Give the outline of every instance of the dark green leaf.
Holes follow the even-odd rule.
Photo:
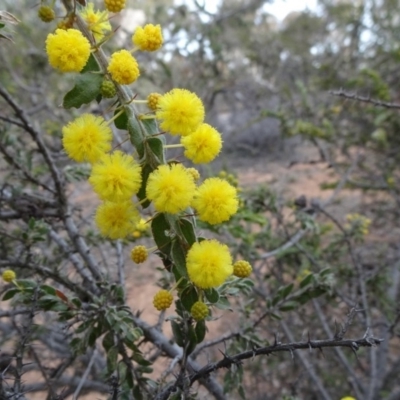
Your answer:
[[[146,196],[146,191],[147,181],[149,176],[152,171],[153,173],[153,169],[150,165],[146,164],[142,167],[142,182],[141,187],[138,193],[137,194],[138,199],[142,201],[146,199],[147,195]],[[151,202],[147,200],[142,203],[141,204],[143,209],[147,208],[151,203]]]
[[[183,347],[184,343],[184,338],[183,333],[181,329],[181,325],[175,321],[171,320],[171,325],[174,338],[176,342],[179,346]]]
[[[129,388],[132,389],[134,386],[134,382],[131,369],[128,367],[126,371],[125,380]],[[137,398],[135,395],[135,399]]]
[[[302,288],[308,285],[312,282],[314,277],[313,274],[308,274],[300,283],[300,288]]]
[[[160,251],[165,253],[167,246],[171,244],[171,239],[168,235],[169,229],[170,231],[170,226],[168,221],[163,213],[158,213],[153,219],[151,223],[151,228],[153,237],[155,242],[157,246]]]
[[[17,281],[19,286],[25,289],[32,289],[36,287],[37,287],[37,282],[33,281],[34,280],[24,279],[18,279]]]
[[[213,288],[209,288],[211,289],[205,289],[204,292],[205,296],[210,303],[216,303],[218,302],[220,297],[218,291]]]
[[[100,87],[103,79],[102,75],[89,72],[77,76],[74,88],[65,95],[63,102],[63,107],[67,109],[74,107],[79,109],[83,104],[87,104],[94,100],[98,95],[100,91]]]
[[[153,167],[157,167],[160,164],[165,164],[165,155],[164,144],[160,138],[156,137],[151,137],[147,139],[147,144],[151,150],[153,154],[153,155],[156,159],[156,163],[153,163]]]
[[[83,69],[82,68],[81,74],[88,72],[95,72],[100,71],[100,68],[93,54],[90,54],[88,61]]]
[[[174,265],[178,271],[180,275],[185,277],[187,276],[186,263],[186,255],[187,251],[179,241],[175,240],[172,245],[171,254],[172,259]]]
[[[116,346],[112,346],[107,353],[107,369],[110,374],[114,372],[117,366],[118,354],[118,347]]]
[[[128,118],[128,120],[127,127],[132,145],[135,147],[139,155],[139,158],[142,158],[144,154],[144,150],[143,143],[144,138],[140,125],[135,116],[132,116]]]
[[[186,219],[183,218],[178,221],[178,227],[179,227],[182,234],[186,241],[189,246],[196,242],[196,235],[193,223]]]
[[[115,125],[117,129],[123,130],[127,130],[128,116],[127,118],[126,112],[124,112],[118,116],[114,121],[114,125]],[[117,109],[114,113],[114,116],[120,112],[121,111]]]
[[[11,299],[17,294],[20,292],[20,289],[16,288],[14,288],[9,290],[3,295],[2,300],[5,301]]]
[[[105,350],[107,353],[110,349],[110,348],[114,346],[114,334],[112,331],[108,331],[104,337],[102,343]]]
[[[56,296],[56,289],[54,287],[47,285],[42,285],[41,284],[40,289],[49,295]]]
[[[154,119],[145,119],[141,120],[141,123],[144,129],[147,133],[147,135],[151,135],[158,134],[159,132],[155,117]]]
[[[198,341],[194,327],[191,325],[190,324],[188,331],[187,338],[188,342],[186,345],[186,350],[188,356],[195,348],[198,342]]]
[[[297,302],[293,301],[288,301],[279,308],[279,310],[283,312],[288,311],[294,310],[295,309],[299,306]]]
[[[190,285],[188,287],[183,290],[180,296],[182,304],[187,311],[190,312],[191,308],[196,301],[198,301],[198,294],[194,286]]]
[[[294,286],[293,283],[290,284],[280,288],[277,295],[280,299],[283,299],[287,297],[291,292]]]
[[[206,332],[206,324],[205,320],[203,320],[196,323],[195,330],[197,338],[197,343],[201,343],[204,340]]]

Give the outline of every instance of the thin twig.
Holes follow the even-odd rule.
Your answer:
[[[359,95],[356,93],[351,93],[347,92],[342,89],[341,89],[328,92],[332,95],[352,100],[373,104],[373,105],[390,109],[400,109],[400,104],[389,102],[384,101],[377,99],[373,99],[369,96],[363,96]]]

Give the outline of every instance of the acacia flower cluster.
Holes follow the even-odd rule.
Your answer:
[[[203,291],[221,286],[232,274],[242,278],[249,276],[252,270],[249,262],[239,261],[234,264],[228,246],[214,239],[200,239],[194,234],[189,241],[180,230],[194,217],[213,226],[229,220],[238,211],[239,201],[236,185],[226,179],[208,177],[202,183],[199,171],[182,163],[164,158],[165,150],[171,147],[183,147],[185,157],[193,164],[211,163],[221,151],[223,142],[221,134],[213,127],[205,122],[205,110],[202,100],[194,93],[184,88],[175,88],[164,94],[150,93],[146,100],[133,99],[121,101],[126,90],[119,85],[129,85],[137,81],[140,76],[139,64],[132,53],[136,51],[156,51],[163,45],[163,37],[160,25],[147,24],[136,29],[132,36],[133,50],[120,49],[99,64],[100,71],[92,71],[92,60],[84,75],[101,74],[99,93],[100,100],[109,99],[119,94],[119,103],[113,119],[107,121],[101,116],[85,113],[62,128],[62,144],[67,155],[76,162],[88,162],[91,167],[89,182],[102,202],[96,210],[94,219],[101,235],[113,240],[131,237],[138,239],[151,227],[153,235],[158,228],[157,217],[165,213],[165,223],[171,224],[170,232],[162,227],[163,233],[171,237],[171,243],[157,249],[161,253],[179,245],[181,268],[185,271],[171,291],[162,289],[154,296],[153,303],[157,310],[162,311],[170,307],[173,302],[172,291],[177,288],[182,279],[196,291],[198,298],[188,310],[195,321],[203,321],[209,314],[209,307],[203,300]],[[77,5],[79,18],[85,22],[90,34],[86,37],[78,30],[72,28],[76,14],[65,19],[64,29],[58,29],[47,37],[46,48],[50,65],[62,72],[81,72],[87,63],[92,49],[94,60],[104,42],[108,41],[112,29],[107,12],[118,12],[125,7],[125,0],[104,0],[106,11],[95,10],[94,4],[89,2],[84,8]],[[137,132],[129,130],[131,141],[136,148],[135,156],[112,148],[113,136],[110,124],[123,113],[125,118],[136,118],[132,127],[136,126],[142,142],[140,146],[132,137]],[[130,255],[133,262],[140,264],[146,260],[151,249],[139,244],[132,249]],[[150,203],[154,214],[148,223],[141,219],[139,206],[148,207]],[[180,144],[168,145],[157,137],[168,133],[180,138]],[[139,115],[130,103],[146,103],[148,112]],[[153,119],[150,125],[157,128],[147,128],[146,119]],[[176,263],[175,256],[171,249],[171,262]]]

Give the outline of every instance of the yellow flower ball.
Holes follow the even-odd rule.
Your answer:
[[[104,0],[104,3],[107,10],[111,12],[116,13],[121,11],[125,8],[126,4],[126,0]]]
[[[185,149],[184,155],[194,163],[210,163],[218,155],[222,147],[222,141],[220,133],[210,125],[202,123],[195,131],[189,135],[181,138],[181,143]]]
[[[87,162],[93,163],[97,162],[102,156],[111,149],[112,133],[110,128],[102,117],[89,114],[84,114],[75,120],[62,129],[63,136],[62,140],[64,149],[70,158],[78,162],[89,161]]]
[[[42,21],[47,23],[53,21],[55,18],[55,13],[53,9],[49,6],[43,6],[43,5],[39,8],[38,12],[38,16]]]
[[[221,285],[233,272],[232,260],[231,255],[227,246],[213,239],[211,240],[205,240],[198,243],[194,243],[187,253],[186,261],[188,274],[191,281],[197,286],[203,289],[211,288]]]
[[[59,70],[62,72],[80,72],[86,64],[90,55],[90,43],[82,34],[79,30],[73,29],[64,30],[62,29],[57,29],[54,34],[50,33],[47,37],[46,42],[46,50],[50,65],[54,68]]]
[[[141,170],[140,166],[131,155],[126,154],[118,150],[113,153],[104,155],[98,163],[94,164],[88,181],[92,184],[94,190],[102,200],[118,201],[127,200],[139,191],[142,181]]]
[[[194,181],[198,181],[200,178],[200,174],[198,170],[194,168],[187,168],[187,170],[192,176],[194,180]]]
[[[142,245],[141,245],[134,247],[131,251],[131,257],[132,261],[136,263],[136,264],[140,264],[144,262],[148,257],[148,251],[146,247]]]
[[[200,301],[196,301],[191,308],[191,314],[193,318],[197,321],[200,321],[206,318],[209,314],[209,310],[206,304]]]
[[[196,187],[192,175],[180,164],[173,164],[171,165],[162,165],[150,174],[147,182],[146,193],[148,199],[153,201],[155,209],[160,212],[165,212],[175,214],[190,206]]]
[[[153,299],[153,304],[155,308],[159,311],[161,311],[165,310],[170,307],[173,301],[173,297],[171,293],[166,290],[163,289],[156,293],[156,294]]]
[[[83,19],[86,23],[88,28],[92,33],[96,41],[103,39],[105,33],[111,31],[112,27],[109,21],[108,11],[94,11],[94,3],[89,2],[83,10],[79,12]]]
[[[139,67],[137,62],[135,58],[126,50],[121,50],[117,52],[114,52],[111,56],[109,64],[107,69],[111,76],[114,81],[118,83],[123,85],[127,85],[132,83],[137,80],[140,74]]]
[[[217,224],[229,220],[229,218],[237,212],[239,204],[237,196],[237,189],[224,180],[219,178],[208,178],[198,187],[193,200],[192,205],[196,210],[200,220],[213,224]]]
[[[2,274],[2,278],[5,282],[9,283],[13,282],[16,278],[16,275],[14,271],[12,270],[5,270]]]
[[[194,131],[203,123],[205,112],[203,104],[200,98],[197,97],[196,94],[184,89],[178,89],[176,88],[165,94],[159,99],[158,105],[158,109],[156,113],[156,118],[162,121],[160,125],[161,129],[169,132],[173,135],[180,135],[184,136],[188,135]]]
[[[244,260],[239,260],[233,264],[233,275],[234,275],[240,278],[245,278],[249,276],[251,274],[252,270],[250,263]]]
[[[161,98],[161,94],[157,93],[150,93],[147,98],[147,104],[150,109],[154,111],[157,109],[159,100]]]
[[[135,30],[134,36],[133,34],[132,39],[133,44],[143,51],[156,51],[162,46],[163,42],[163,38],[160,24],[158,25],[148,24],[143,27],[145,28],[139,27]]]
[[[95,221],[102,235],[111,239],[122,239],[129,235],[134,229],[140,217],[138,212],[131,201],[115,202],[106,201],[97,208],[95,216]]]

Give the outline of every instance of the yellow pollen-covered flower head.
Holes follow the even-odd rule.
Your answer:
[[[82,34],[79,30],[73,29],[64,30],[62,29],[57,29],[54,34],[50,33],[47,37],[46,42],[46,50],[50,65],[54,68],[59,70],[62,72],[80,72],[86,64],[90,55],[90,43]]]
[[[91,163],[95,163],[107,152],[111,149],[112,133],[110,128],[102,117],[89,114],[84,114],[62,128],[63,137],[62,140],[64,148],[69,157],[78,162],[82,162],[87,161]]]
[[[208,178],[197,189],[193,200],[192,205],[196,210],[200,220],[213,224],[217,224],[229,220],[229,218],[237,212],[239,204],[237,193],[237,189],[224,180],[219,178]]]
[[[5,282],[9,283],[13,282],[16,278],[16,275],[14,271],[12,270],[4,270],[2,274],[2,278]]]
[[[190,280],[197,286],[204,289],[216,287],[222,284],[233,272],[232,260],[231,255],[227,246],[218,242],[217,240],[212,239],[194,243],[188,252],[186,258],[187,270]]]
[[[203,104],[200,98],[195,94],[185,89],[179,89],[175,88],[163,95],[159,100],[158,105],[158,109],[156,113],[156,118],[162,121],[160,126],[164,131],[168,131],[173,135],[180,135],[184,136],[188,135],[194,131],[203,123],[205,112]]]
[[[173,297],[171,293],[166,290],[163,289],[156,293],[156,294],[153,299],[153,304],[155,308],[159,311],[161,311],[165,310],[170,307],[173,301]]]
[[[109,16],[107,11],[94,11],[94,3],[89,2],[83,10],[79,12],[82,17],[86,23],[88,28],[92,33],[96,41],[103,39],[105,33],[111,31],[112,27],[108,20]]]
[[[149,175],[146,188],[146,194],[148,199],[153,201],[155,209],[160,212],[165,212],[175,214],[182,211],[190,205],[194,195],[196,187],[192,176],[182,164],[172,164],[170,165],[161,165]]]
[[[346,396],[346,397],[341,398],[341,400],[357,400],[355,398],[350,396]]]
[[[126,154],[118,150],[111,154],[107,154],[102,157],[98,163],[94,163],[89,181],[92,185],[94,190],[102,200],[118,201],[127,200],[139,191],[142,182],[141,167],[131,155]]]
[[[184,155],[194,163],[198,164],[201,163],[210,163],[218,155],[222,147],[222,141],[220,133],[210,125],[203,123],[192,133],[181,138],[181,143],[185,149]]]
[[[143,27],[138,27],[132,37],[133,44],[143,51],[156,51],[162,46],[163,42],[163,38],[160,24],[158,25],[148,24]]]
[[[250,263],[244,260],[239,260],[233,264],[233,275],[234,275],[241,278],[245,278],[249,276],[251,274],[252,270]]]
[[[197,321],[200,321],[206,318],[209,314],[209,310],[206,304],[200,301],[196,301],[191,308],[191,314],[193,318]]]
[[[140,74],[139,67],[137,62],[135,58],[126,50],[121,50],[117,52],[114,52],[111,56],[109,64],[107,69],[111,76],[114,81],[118,83],[123,85],[127,85],[132,83],[137,80]]]
[[[103,203],[97,208],[95,216],[95,221],[102,235],[114,239],[122,239],[129,235],[134,229],[140,217],[138,211],[130,200],[122,202],[113,202],[107,201]]]
[[[159,99],[161,98],[161,94],[157,93],[150,93],[147,98],[147,105],[152,111],[156,111],[156,110],[158,106]]]
[[[136,263],[136,264],[140,264],[147,260],[148,255],[148,251],[146,247],[142,245],[138,245],[140,246],[135,246],[131,251],[131,257],[132,261]]]
[[[126,4],[126,0],[104,0],[104,3],[107,10],[111,12],[115,13],[119,12],[125,8]]]

